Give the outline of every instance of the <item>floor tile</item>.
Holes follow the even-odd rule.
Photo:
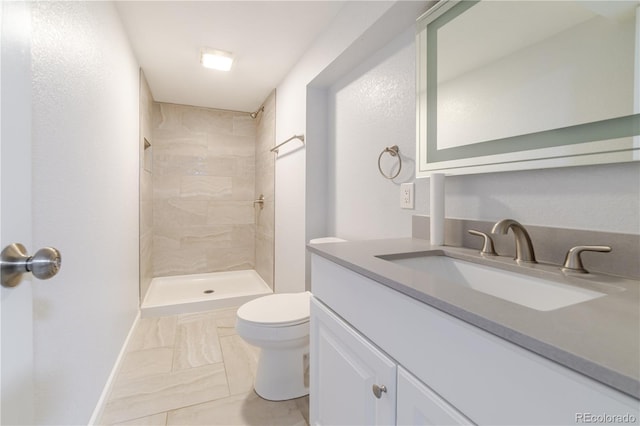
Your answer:
[[[142,319],[137,324],[110,393],[100,424],[141,425],[158,426],[167,424],[192,425],[308,425],[308,397],[288,401],[274,402],[261,399],[252,389],[260,350],[244,341],[235,331],[236,312],[238,307],[203,312]]]
[[[236,322],[237,308],[232,308],[230,309],[225,309],[216,311],[216,324],[219,336],[226,336],[233,335],[237,334],[235,328]]]
[[[161,413],[132,420],[121,423],[117,423],[115,426],[166,426],[167,414],[165,411],[164,413]]]
[[[275,402],[262,399],[253,392],[241,394],[169,412],[166,425],[228,425],[293,426],[304,426],[306,423],[294,400]]]
[[[207,315],[203,315],[184,317],[179,318],[178,322],[173,366],[174,371],[222,362],[222,353],[216,328],[215,319],[211,314]]]
[[[117,377],[118,381],[135,379],[141,377],[171,372],[173,363],[174,349],[171,347],[160,347],[131,352],[127,352],[124,357]]]
[[[151,415],[170,410],[220,398],[227,396],[229,392],[223,363],[218,363],[179,371],[168,374],[163,374],[130,380],[116,381],[103,416],[103,423],[115,423]]]
[[[309,424],[309,397],[307,394],[307,396],[300,398],[295,399],[296,405],[297,407],[300,411],[308,426]]]
[[[230,395],[247,392],[253,389],[253,385],[259,356],[259,349],[246,343],[241,337],[237,335],[221,337],[220,340],[229,385]]]
[[[126,351],[134,351],[159,347],[173,346],[174,343],[177,319],[176,316],[166,316],[168,317],[141,318],[138,322]]]

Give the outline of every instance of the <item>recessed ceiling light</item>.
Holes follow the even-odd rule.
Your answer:
[[[234,59],[232,53],[220,50],[205,48],[201,49],[201,63],[203,67],[219,70],[226,71],[230,70]]]

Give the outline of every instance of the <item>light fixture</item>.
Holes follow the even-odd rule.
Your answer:
[[[220,50],[215,49],[203,48],[201,51],[201,63],[203,67],[224,71],[230,71],[234,58],[232,53]]]

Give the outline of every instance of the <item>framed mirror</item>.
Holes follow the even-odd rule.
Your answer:
[[[424,177],[433,172],[464,174],[635,161],[640,160],[640,1],[630,0],[598,2],[585,0],[531,1],[448,1],[439,2],[417,21],[418,76],[417,122],[417,177]]]

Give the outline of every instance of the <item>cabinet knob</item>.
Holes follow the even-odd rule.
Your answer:
[[[372,387],[373,394],[374,394],[376,398],[380,399],[382,395],[382,393],[386,393],[387,391],[387,389],[385,385],[377,386],[379,385],[375,384]]]

